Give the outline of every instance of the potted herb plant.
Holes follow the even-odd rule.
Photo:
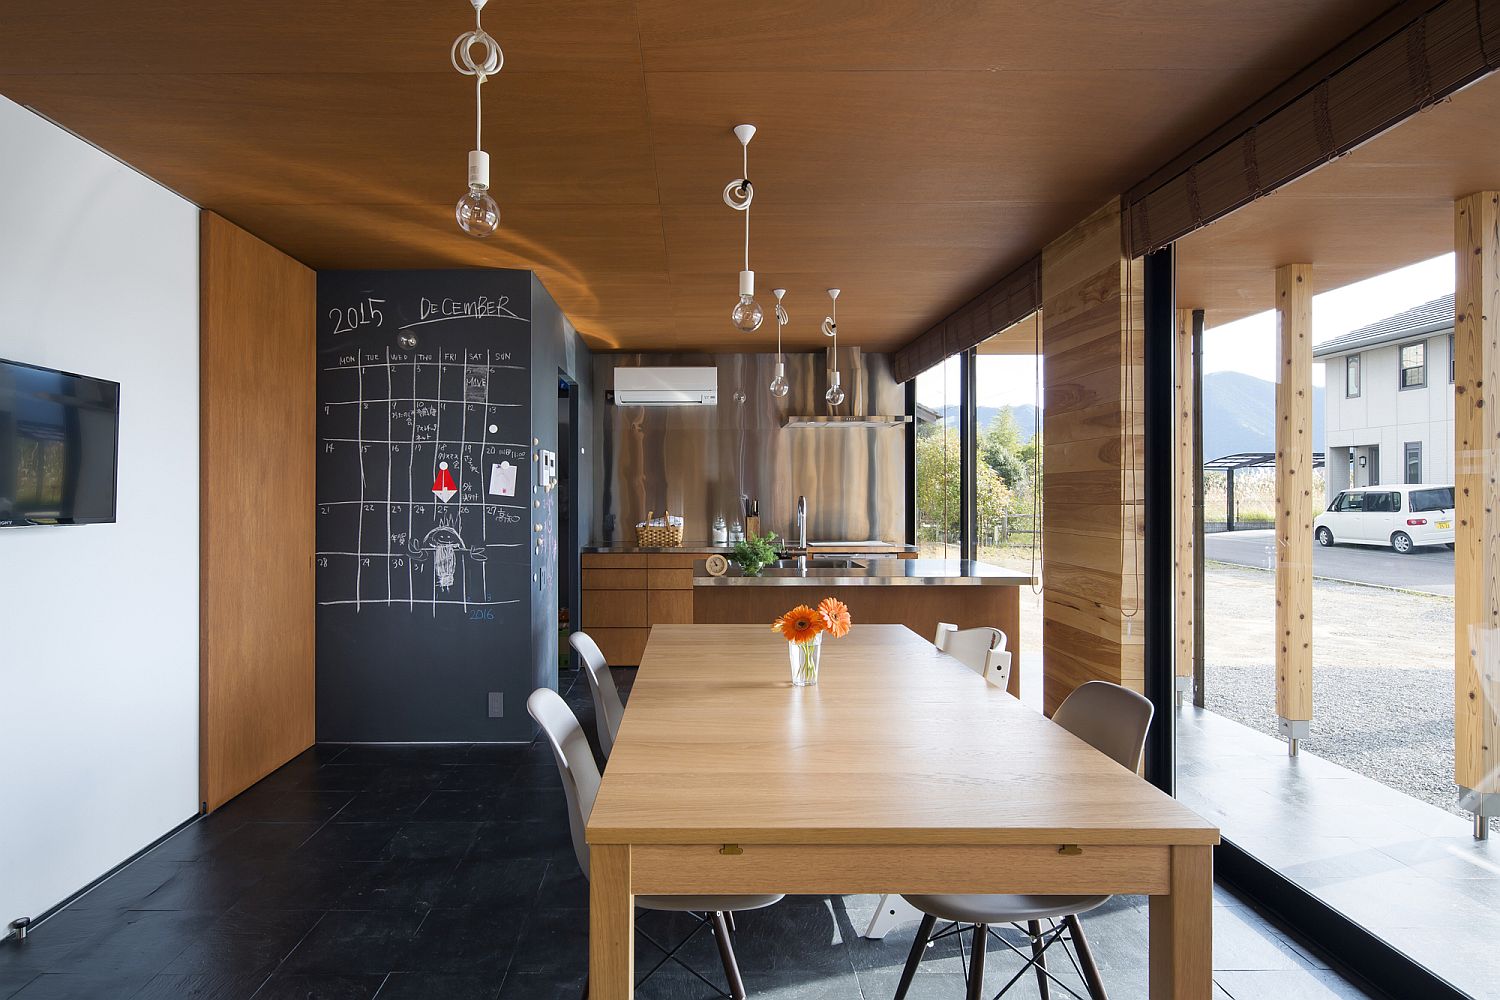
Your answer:
[[[759,536],[749,536],[733,545],[730,558],[746,575],[757,576],[766,565],[775,561],[779,555],[775,544],[777,537],[773,531]]]

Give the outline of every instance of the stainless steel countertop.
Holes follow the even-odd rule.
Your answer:
[[[694,586],[756,586],[789,587],[814,585],[827,587],[928,585],[945,586],[1023,586],[1035,584],[1036,578],[1026,573],[1007,569],[979,561],[924,559],[871,559],[864,568],[764,569],[759,576],[747,576],[734,566],[722,577],[709,576],[700,561],[694,568]]]

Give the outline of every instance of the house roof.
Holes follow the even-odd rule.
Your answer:
[[[1314,358],[1331,357],[1375,346],[1409,340],[1415,337],[1451,330],[1454,325],[1454,294],[1449,294],[1386,318],[1315,347],[1313,353]]]

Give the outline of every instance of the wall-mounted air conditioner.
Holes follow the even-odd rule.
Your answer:
[[[614,403],[621,406],[716,405],[718,400],[717,368],[713,367],[619,367],[614,370]]]

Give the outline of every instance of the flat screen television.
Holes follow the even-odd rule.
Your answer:
[[[0,359],[0,527],[113,522],[116,518],[116,474],[120,387],[118,383]]]

